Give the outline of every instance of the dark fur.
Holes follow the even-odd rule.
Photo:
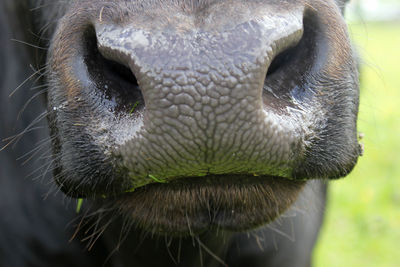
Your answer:
[[[187,237],[171,237],[171,233],[153,235],[154,230],[164,231],[164,227],[158,227],[156,219],[154,225],[147,225],[147,217],[157,217],[156,213],[192,201],[193,197],[189,186],[177,189],[180,198],[173,196],[174,187],[152,187],[138,192],[134,198],[118,198],[113,202],[101,198],[93,202],[84,201],[82,210],[78,216],[75,211],[76,201],[64,196],[53,181],[52,176],[53,170],[61,186],[69,186],[63,176],[67,176],[55,162],[60,159],[59,149],[60,135],[74,135],[79,142],[75,143],[85,154],[72,154],[66,158],[71,169],[76,169],[77,177],[84,177],[85,181],[78,180],[82,185],[82,191],[96,189],[101,194],[105,191],[111,195],[125,189],[128,185],[115,168],[115,162],[108,159],[82,135],[71,127],[71,131],[60,133],[53,124],[49,134],[47,122],[54,123],[51,110],[47,111],[47,85],[52,80],[46,79],[46,58],[51,39],[61,18],[68,8],[68,1],[5,0],[0,3],[0,138],[0,164],[0,266],[109,266],[310,266],[311,254],[322,221],[326,195],[326,184],[321,181],[308,182],[296,203],[278,219],[266,226],[247,233],[234,233],[217,228]],[[345,86],[357,87],[356,83],[348,85],[337,84],[341,75],[348,75],[350,83],[356,82],[356,72],[352,62],[341,62],[345,66],[350,66],[351,72],[332,70],[323,77],[315,77],[314,84],[322,83],[330,88],[328,95],[320,96],[326,104],[329,123],[322,125],[319,134],[305,155],[306,160],[300,163],[293,174],[294,178],[316,177],[333,178],[346,175],[354,165],[359,148],[350,144],[354,131],[347,117],[355,118],[354,101],[358,102],[358,91],[343,92],[339,89]],[[232,207],[239,207],[226,201],[242,193],[241,201],[250,195],[248,202],[264,210],[271,203],[258,203],[257,194],[269,195],[279,200],[274,208],[275,213],[269,220],[277,216],[296,199],[297,193],[278,195],[279,189],[290,190],[299,182],[288,182],[282,184],[263,186],[259,184],[249,186],[246,191],[222,183],[199,191],[197,197],[206,206],[211,197],[220,209],[226,209],[225,219],[231,223],[231,229],[239,230],[242,219],[228,216]],[[186,1],[182,8],[189,12],[200,12],[203,7],[219,1]],[[171,223],[170,229],[179,232],[194,225],[183,220],[159,223],[163,225]],[[104,12],[104,17],[123,21],[127,14],[122,6],[111,13]],[[149,214],[148,202],[160,203],[158,209]],[[160,1],[143,1],[134,10],[153,4]],[[250,216],[255,220],[254,226],[260,225],[256,212]],[[328,13],[325,23],[336,23]],[[134,219],[120,215],[132,211]],[[343,10],[344,1],[337,1],[337,5]],[[66,47],[70,36],[63,36]],[[85,8],[80,11],[98,15]],[[253,206],[239,206],[244,210]],[[71,28],[71,34],[80,28]],[[173,5],[174,1],[165,1],[169,5]],[[21,88],[9,96],[22,83]],[[85,25],[83,20],[75,25]],[[185,215],[189,222],[190,212]],[[50,145],[56,153],[52,155]],[[65,53],[59,57],[69,57]],[[342,153],[350,150],[355,153]],[[190,218],[191,222],[199,218]],[[21,112],[27,102],[27,107]]]

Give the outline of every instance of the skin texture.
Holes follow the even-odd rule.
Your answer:
[[[0,243],[0,266],[98,266],[104,262],[111,266],[208,266],[309,266],[312,249],[321,223],[326,194],[325,180],[339,178],[351,171],[360,153],[356,131],[358,103],[358,73],[342,15],[344,3],[332,0],[248,1],[102,1],[98,0],[66,1],[7,1],[1,4],[2,81],[0,85],[2,112],[1,138],[10,136],[19,128],[25,138],[13,150],[7,146],[0,153],[1,163],[10,166],[1,172],[1,211],[11,208],[11,215],[0,221],[0,228],[6,233]],[[50,189],[63,191],[68,197],[85,199],[79,220],[71,203],[65,211],[61,194],[48,194]],[[10,102],[8,96],[29,74],[29,64],[41,69],[42,74],[34,81],[28,80],[15,94],[15,102]],[[20,169],[14,159],[33,149],[25,157],[34,158],[48,148],[50,154]],[[37,169],[44,184],[21,180]],[[17,123],[11,118],[27,101],[32,103]],[[13,38],[42,47],[17,47],[8,41]],[[40,99],[29,88],[33,84],[44,90]],[[80,240],[87,241],[90,252],[82,252]],[[40,196],[47,193],[50,200],[42,203]],[[39,131],[31,129],[39,125],[46,127]],[[34,222],[30,232],[26,221]],[[57,260],[55,255],[62,255],[66,260]],[[19,242],[9,241],[17,234]],[[156,247],[158,258],[152,257]]]

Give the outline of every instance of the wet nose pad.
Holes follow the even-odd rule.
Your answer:
[[[137,185],[191,176],[203,176],[209,174],[246,173],[255,173],[282,174],[289,160],[289,147],[293,141],[292,137],[282,133],[282,126],[267,116],[263,107],[263,89],[266,72],[273,58],[281,52],[296,45],[301,38],[303,30],[301,20],[288,25],[275,25],[269,21],[259,22],[251,21],[238,25],[234,28],[221,33],[199,31],[191,33],[149,32],[131,27],[96,25],[97,46],[100,54],[109,61],[115,62],[131,70],[143,95],[145,106],[144,124],[138,134],[120,147],[118,153],[123,157],[123,166],[130,170],[130,175]],[[277,26],[286,29],[277,31]]]

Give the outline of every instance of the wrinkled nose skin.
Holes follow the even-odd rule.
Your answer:
[[[120,146],[116,152],[122,156],[124,165],[130,170],[130,175],[137,185],[154,181],[146,177],[152,175],[164,181],[183,177],[243,173],[259,175],[264,174],[289,177],[294,160],[291,149],[297,154],[302,152],[299,133],[303,131],[301,123],[292,119],[288,120],[269,115],[268,107],[263,106],[263,86],[268,67],[273,57],[281,51],[298,43],[302,34],[301,14],[291,19],[289,24],[285,24],[283,19],[272,14],[267,17],[231,25],[228,29],[206,30],[202,29],[186,30],[179,32],[175,30],[149,30],[135,29],[135,25],[125,26],[117,26],[99,23],[95,26],[100,53],[106,58],[130,67],[135,76],[144,99],[143,125],[133,137]]]
[[[356,117],[358,105],[357,73],[345,27],[338,8],[329,1],[310,1],[219,1],[188,6],[174,2],[164,6],[148,3],[105,3],[97,7],[89,1],[73,4],[61,22],[54,39],[49,56],[50,83],[53,89],[49,91],[49,109],[53,110],[50,121],[52,132],[60,136],[53,143],[56,159],[56,179],[65,193],[76,196],[119,195],[129,192],[123,203],[131,209],[137,209],[137,202],[150,201],[177,191],[182,198],[165,196],[166,219],[178,208],[184,216],[194,221],[197,214],[210,213],[210,205],[219,207],[224,204],[242,211],[242,216],[248,204],[237,204],[246,199],[251,203],[258,203],[253,210],[276,209],[273,213],[264,212],[247,226],[258,225],[275,217],[292,203],[304,184],[303,180],[311,178],[335,178],[345,175],[353,168],[359,153],[356,135]],[[139,219],[146,222],[144,207],[141,207]],[[169,229],[167,223],[158,218],[161,229]],[[247,228],[245,219],[235,219],[242,224],[239,228]],[[183,206],[182,202],[189,201],[190,211]],[[216,224],[227,225],[229,220],[225,219]],[[197,204],[192,203],[191,197],[199,198]],[[143,191],[151,192],[148,200]],[[182,220],[181,227],[185,228],[186,221]],[[216,210],[214,220],[219,216]]]

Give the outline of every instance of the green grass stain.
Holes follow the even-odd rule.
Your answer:
[[[83,199],[81,198],[79,198],[77,202],[76,211],[76,213],[79,213],[81,209],[83,203]]]
[[[159,183],[166,183],[166,181],[163,181],[150,174],[148,175],[149,177],[150,178]]]
[[[132,114],[138,105],[139,103],[139,101],[136,101],[130,111],[129,114]]]
[[[129,193],[134,192],[136,188],[134,187],[130,189],[124,192]]]

